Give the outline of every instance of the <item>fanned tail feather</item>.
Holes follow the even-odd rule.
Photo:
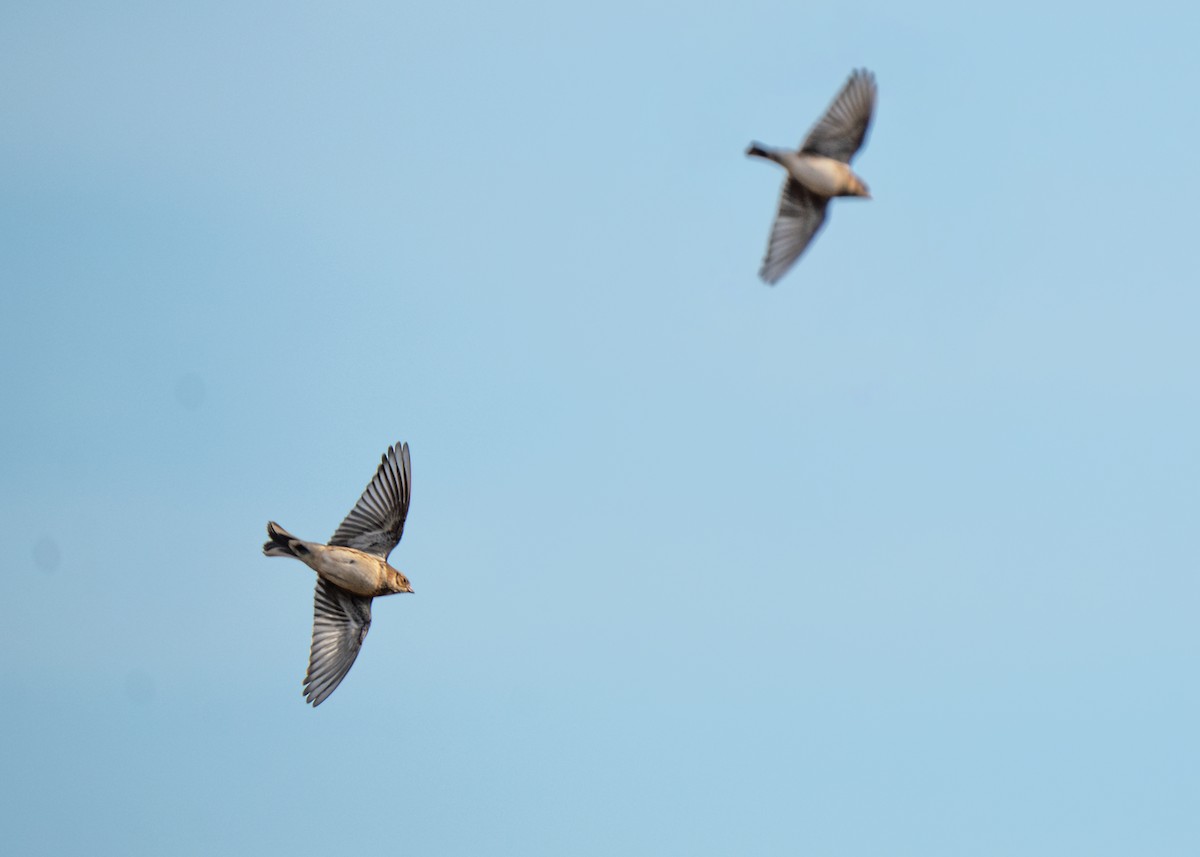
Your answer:
[[[267,526],[267,532],[270,540],[263,544],[263,553],[267,556],[283,556],[297,558],[303,553],[307,553],[301,542],[277,524],[270,521]]]
[[[746,156],[759,157],[774,160],[762,144],[753,141],[748,147],[746,151]]]

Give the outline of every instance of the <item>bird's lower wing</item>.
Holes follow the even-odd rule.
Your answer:
[[[341,682],[355,661],[371,622],[371,598],[355,595],[318,577],[314,601],[314,621],[309,663],[303,690],[307,701],[315,707],[325,700]]]
[[[781,278],[804,251],[824,222],[829,199],[815,194],[790,177],[784,182],[778,210],[772,229],[766,254],[759,275],[767,283],[773,285]]]

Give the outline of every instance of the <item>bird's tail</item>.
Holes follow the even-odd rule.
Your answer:
[[[263,553],[267,556],[283,556],[297,558],[308,552],[303,543],[274,522],[268,522],[267,531],[270,540],[263,545]]]
[[[752,142],[749,146],[746,151],[747,156],[764,158],[774,160],[770,152],[761,144],[757,142]]]

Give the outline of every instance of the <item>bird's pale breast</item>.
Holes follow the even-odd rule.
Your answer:
[[[847,165],[833,159],[821,156],[797,153],[786,153],[782,160],[789,173],[799,182],[814,193],[829,197],[840,195],[848,187],[850,171]]]
[[[377,558],[353,549],[333,546],[324,546],[320,549],[313,551],[309,564],[321,577],[338,586],[358,595],[369,596],[378,593],[384,578],[384,563]]]

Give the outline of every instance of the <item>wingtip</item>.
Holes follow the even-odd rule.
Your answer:
[[[397,441],[384,453],[383,458],[384,462],[391,460],[403,461],[407,459],[409,455],[409,449],[407,441]]]
[[[851,81],[859,81],[870,90],[873,94],[877,92],[878,87],[875,73],[865,67],[861,67],[853,71],[851,77]]]

